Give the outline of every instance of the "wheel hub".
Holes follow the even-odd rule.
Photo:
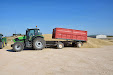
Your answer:
[[[37,40],[35,44],[37,48],[42,48],[43,46],[42,42],[38,41]]]
[[[61,45],[60,43],[59,48],[62,48],[62,44]]]
[[[16,50],[20,50],[21,49],[20,45],[16,45],[15,48]]]

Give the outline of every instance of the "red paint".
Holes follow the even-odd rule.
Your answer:
[[[70,29],[60,28],[57,28],[53,29],[53,31],[52,38],[57,39],[67,39],[76,40],[87,41],[87,31],[78,30]]]

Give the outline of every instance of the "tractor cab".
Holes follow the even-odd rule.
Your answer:
[[[42,35],[42,32],[41,34],[40,29],[36,29],[38,28],[34,29],[27,29],[26,32],[27,37],[28,36],[33,35],[34,36],[38,35]]]
[[[32,38],[37,36],[38,34],[38,36],[43,34],[40,32],[40,29],[36,28],[32,29],[27,29],[26,32],[26,38],[30,40],[32,40]]]
[[[1,49],[7,45],[7,40],[5,36],[3,39],[3,34],[0,34],[0,49]]]

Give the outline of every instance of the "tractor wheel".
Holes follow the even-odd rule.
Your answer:
[[[5,41],[3,41],[3,47],[5,47]]]
[[[24,45],[20,42],[15,42],[17,43],[14,43],[13,47],[13,51],[18,52],[23,50],[24,49]]]
[[[3,42],[0,42],[0,49],[4,48],[3,47]]]
[[[64,46],[65,45],[61,42],[58,42],[57,45],[57,49],[62,49]]]
[[[33,41],[33,48],[36,50],[41,50],[45,48],[46,44],[45,40],[42,38],[35,38]]]

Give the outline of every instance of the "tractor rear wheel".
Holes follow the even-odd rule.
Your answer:
[[[33,41],[33,48],[36,50],[41,50],[45,48],[46,44],[45,40],[42,38],[35,38]]]
[[[24,45],[20,42],[15,42],[17,43],[14,43],[13,47],[13,51],[18,52],[23,50],[24,49]]]
[[[0,49],[4,48],[3,47],[3,42],[0,42]]]

